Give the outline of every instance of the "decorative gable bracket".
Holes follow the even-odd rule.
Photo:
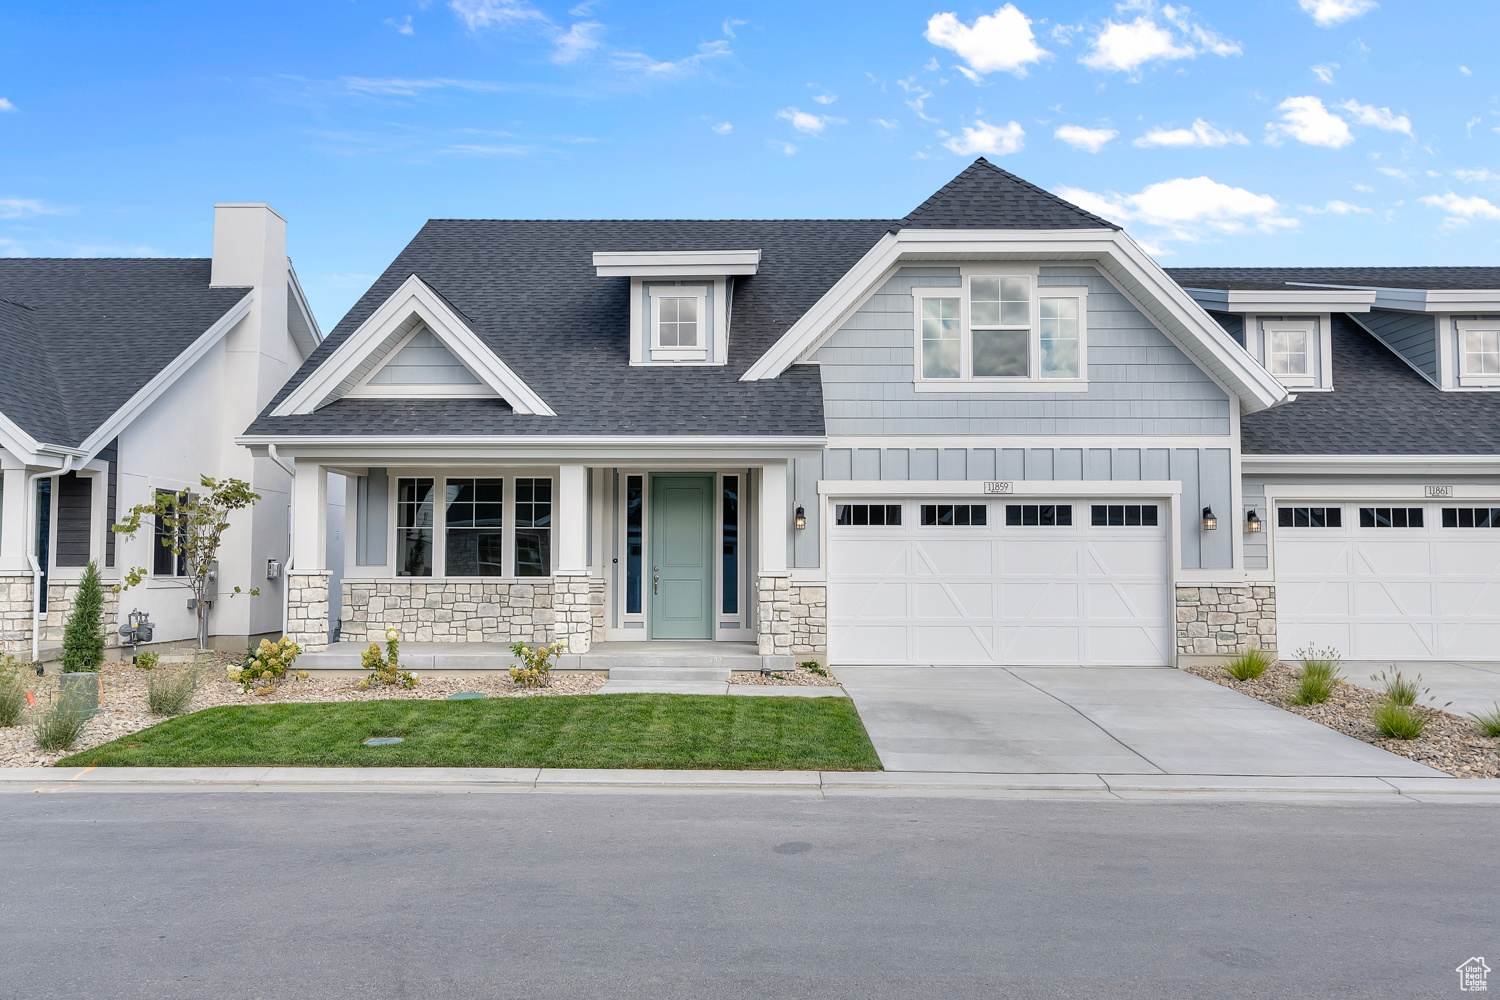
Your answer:
[[[555,412],[477,335],[466,319],[435,290],[414,273],[271,412],[274,417],[308,413],[354,393],[420,328],[425,328],[482,384],[509,403],[517,414],[556,416]],[[428,394],[412,391],[414,397]],[[473,396],[470,390],[459,394]]]

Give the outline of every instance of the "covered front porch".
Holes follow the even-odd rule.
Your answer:
[[[788,510],[788,464],[793,454],[765,455],[766,445],[714,448],[628,444],[575,461],[544,460],[529,443],[522,447],[394,448],[356,456],[282,446],[295,467],[292,561],[287,570],[286,632],[303,646],[309,667],[358,665],[358,653],[394,627],[403,641],[403,660],[414,669],[499,669],[510,664],[509,643],[564,643],[559,669],[606,669],[619,657],[696,665],[733,656],[737,669],[788,668],[798,660],[825,658],[826,589],[792,585],[786,559],[796,525]],[[347,476],[346,521],[331,527],[326,520],[329,473]],[[329,531],[345,531],[345,563],[338,568],[324,564]],[[431,657],[419,667],[411,657]]]

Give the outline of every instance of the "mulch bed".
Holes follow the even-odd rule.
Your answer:
[[[1428,723],[1422,736],[1413,740],[1396,740],[1381,735],[1370,720],[1374,709],[1384,701],[1383,693],[1341,680],[1326,703],[1304,706],[1288,704],[1301,672],[1282,663],[1275,663],[1257,680],[1237,681],[1221,666],[1187,667],[1187,671],[1399,755],[1456,776],[1480,778],[1500,777],[1500,740],[1483,736],[1475,720],[1428,707]]]

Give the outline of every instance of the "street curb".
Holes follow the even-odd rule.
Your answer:
[[[1500,805],[1500,779],[1350,776],[1268,776],[1133,774],[990,774],[934,772],[864,772],[507,768],[393,768],[247,767],[166,768],[95,767],[87,768],[0,768],[0,793],[87,791],[387,791],[464,792],[487,791],[720,792],[748,791],[826,795],[944,796],[1134,800],[1224,800],[1447,802]]]

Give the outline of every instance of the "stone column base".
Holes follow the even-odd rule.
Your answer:
[[[1257,585],[1240,587],[1182,586],[1176,587],[1176,650],[1179,664],[1196,660],[1207,661],[1232,656],[1246,649],[1277,650],[1277,623],[1274,585]]]
[[[763,656],[787,656],[826,660],[827,646],[827,589],[825,585],[809,585],[793,584],[787,575],[763,574],[757,580],[758,606],[757,624],[759,653]]]
[[[29,658],[31,646],[33,576],[28,572],[0,573],[0,653],[13,653]]]
[[[602,581],[599,590],[600,604],[593,604],[594,582],[590,574],[557,574],[553,577],[554,641],[563,644],[566,652],[576,655],[588,652],[592,644],[597,616],[602,617]]]
[[[303,652],[319,652],[327,650],[329,629],[329,587],[330,575],[327,571],[307,572],[294,571],[287,575],[286,586],[290,589],[287,610],[286,634],[301,647]]]

